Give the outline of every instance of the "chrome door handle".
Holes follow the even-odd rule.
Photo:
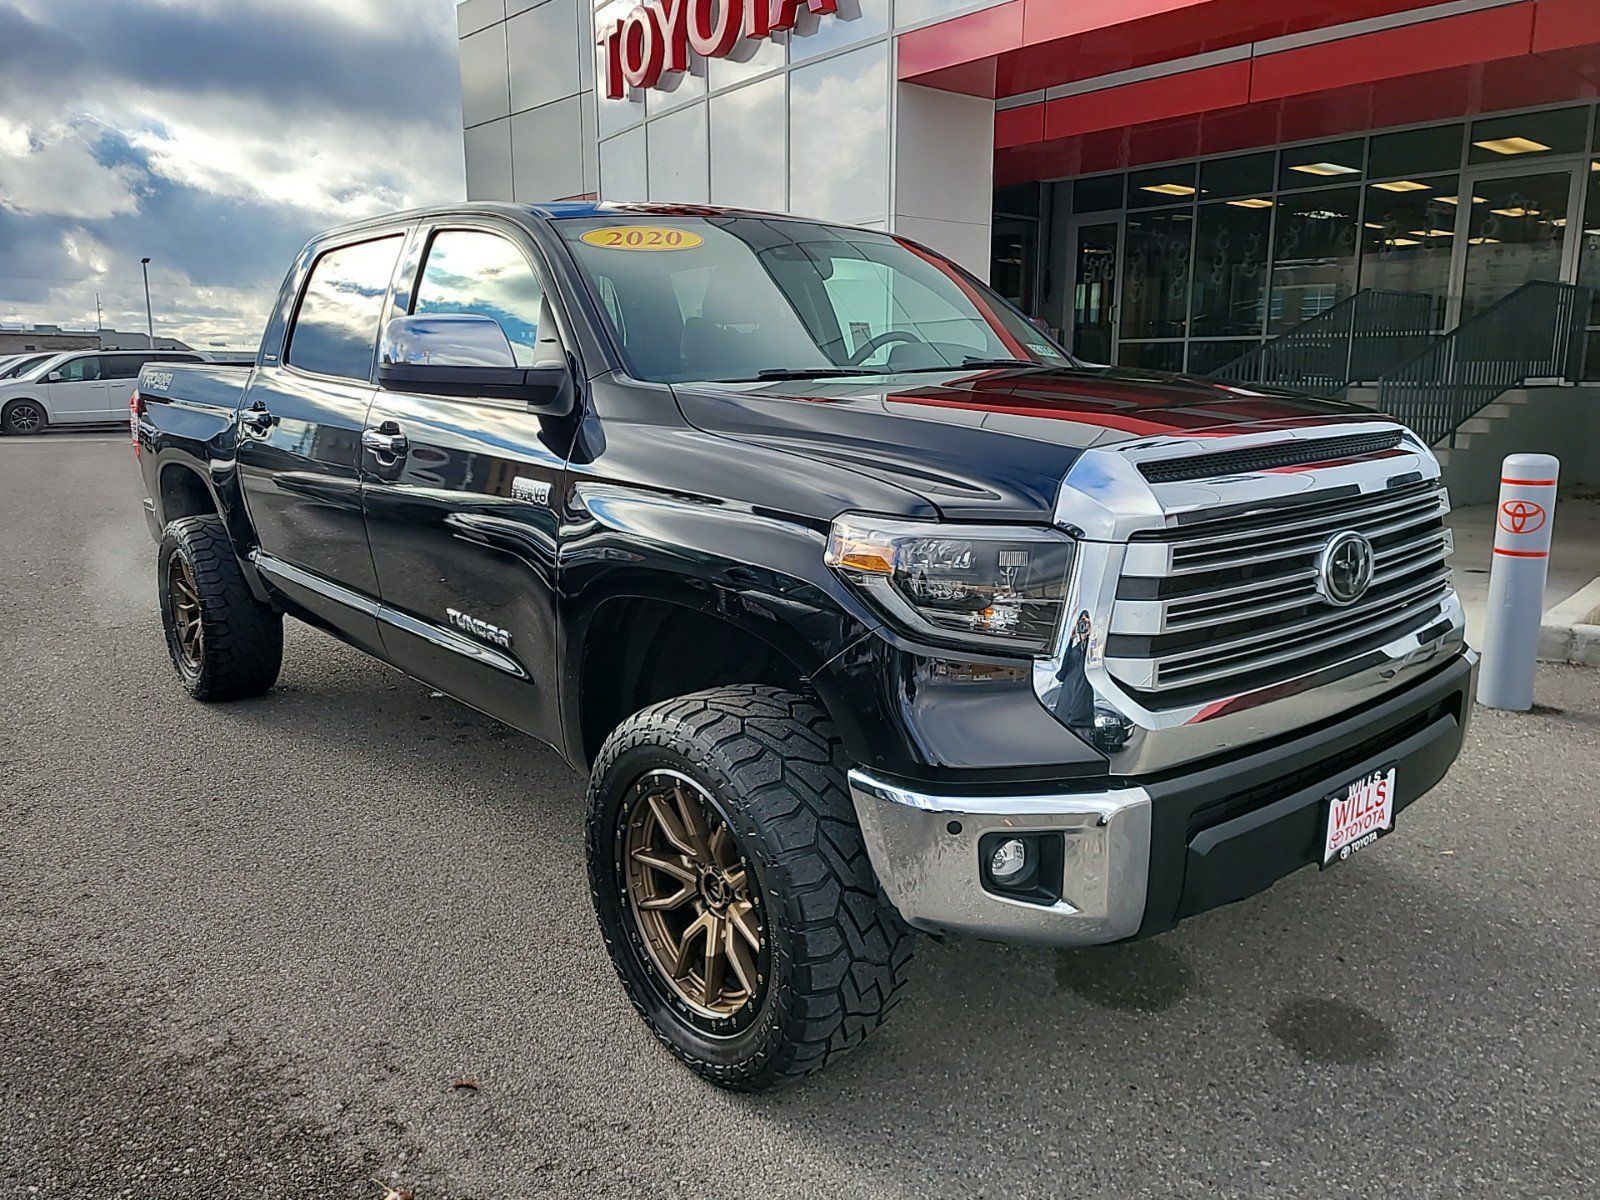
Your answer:
[[[407,453],[409,447],[408,440],[395,422],[386,421],[375,428],[364,429],[361,436],[361,441],[364,448],[375,455],[397,457]]]

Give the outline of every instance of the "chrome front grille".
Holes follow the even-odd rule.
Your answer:
[[[1267,514],[1209,517],[1178,528],[1135,535],[1128,545],[1105,646],[1106,668],[1118,681],[1156,708],[1205,703],[1345,663],[1430,623],[1449,593],[1447,495],[1434,481],[1368,494],[1333,495],[1327,500],[1297,502]],[[1348,606],[1333,606],[1318,593],[1318,560],[1330,537],[1349,529],[1361,533],[1373,544],[1376,562],[1372,583],[1360,600]]]

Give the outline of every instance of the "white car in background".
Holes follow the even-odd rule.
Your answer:
[[[23,371],[17,378],[0,381],[0,434],[36,434],[51,425],[100,424],[126,420],[128,400],[141,368],[149,363],[166,362],[196,363],[205,361],[200,353],[180,351],[69,351],[53,355]]]
[[[32,368],[55,356],[58,352],[52,351],[47,353],[30,352],[8,356],[0,361],[0,381],[18,378]]]

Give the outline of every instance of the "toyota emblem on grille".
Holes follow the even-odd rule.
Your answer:
[[[1317,591],[1328,603],[1341,606],[1354,603],[1366,593],[1372,581],[1375,564],[1374,550],[1366,537],[1355,531],[1337,533],[1326,543],[1318,562]]]

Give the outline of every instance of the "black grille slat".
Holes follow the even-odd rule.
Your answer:
[[[1309,465],[1378,453],[1398,447],[1403,433],[1397,429],[1381,432],[1285,443],[1139,464],[1139,470],[1147,481],[1157,484],[1181,482],[1295,466]]]

